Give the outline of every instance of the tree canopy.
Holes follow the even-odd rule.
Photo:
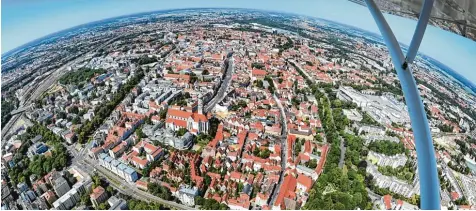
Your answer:
[[[398,142],[398,143],[382,140],[380,141],[375,141],[369,144],[368,148],[373,151],[379,153],[391,156],[392,155],[407,153],[408,151],[404,146],[402,142]]]
[[[227,210],[230,208],[224,204],[220,203],[217,201],[213,199],[204,199],[204,198],[200,196],[196,196],[198,197],[195,197],[195,203],[198,205],[200,205],[200,209],[203,210]]]
[[[70,72],[69,73],[64,75],[59,79],[59,83],[66,85],[70,84],[75,85],[79,85],[77,84],[82,83],[92,78],[93,76],[101,74],[108,72],[107,71],[103,69],[79,68],[78,70]]]
[[[125,85],[121,86],[118,92],[116,93],[111,101],[105,101],[99,106],[95,109],[95,115],[92,121],[87,121],[79,128],[78,132],[78,139],[79,143],[85,143],[90,135],[96,130],[111,113],[118,104],[122,102],[122,101],[134,86],[140,82],[144,75],[143,71],[138,71],[138,73],[129,80]]]
[[[25,134],[24,134],[19,138],[24,142],[14,157],[14,162],[17,164],[8,170],[9,175],[13,183],[26,182],[30,184],[29,177],[32,175],[43,176],[50,172],[54,169],[61,170],[66,166],[70,158],[66,147],[62,144],[64,140],[60,137],[44,126],[39,124],[35,124],[28,128]],[[41,135],[43,140],[50,149],[50,154],[36,155],[30,160],[26,155],[27,148],[31,146],[31,139],[37,135]]]

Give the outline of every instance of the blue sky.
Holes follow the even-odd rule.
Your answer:
[[[298,1],[270,0],[242,0],[238,1],[226,0],[177,0],[171,1],[153,0],[37,0],[2,0],[1,19],[2,39],[1,52],[4,53],[23,44],[52,33],[58,31],[89,22],[122,15],[148,11],[178,8],[209,7],[229,7],[263,9],[267,10],[289,12],[317,17],[343,23],[373,32],[379,33],[378,29],[367,8],[357,5],[346,0],[302,0]],[[436,59],[452,68],[476,84],[476,42],[429,25],[421,46],[420,51]],[[391,15],[386,15],[387,20],[392,28],[398,40],[403,43],[409,44],[416,25],[415,21]]]

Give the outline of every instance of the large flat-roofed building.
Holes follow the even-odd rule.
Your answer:
[[[129,167],[127,167],[124,171],[124,179],[129,182],[136,182],[134,181],[138,180],[138,176],[137,172],[133,169]]]
[[[85,193],[89,191],[92,185],[92,181],[90,176],[82,172],[81,172],[73,167],[71,171],[80,178],[82,179],[75,184],[74,184],[72,188],[57,200],[53,203],[53,207],[58,210],[65,210],[73,208],[76,204],[76,203],[80,201],[80,195]]]
[[[122,163],[117,167],[117,169],[118,175],[123,178],[125,177],[124,173],[125,169],[129,168],[128,167],[128,166]]]
[[[115,196],[111,196],[107,201],[110,206],[109,210],[126,210],[128,208],[126,200],[122,199],[123,198],[118,198]]]
[[[80,199],[80,194],[77,189],[72,189],[66,193],[53,203],[53,207],[56,209],[61,210],[67,210],[73,208]]]
[[[362,108],[363,111],[368,113],[371,117],[381,124],[385,125],[393,123],[403,124],[405,125],[410,123],[410,119],[406,105],[402,102],[396,99],[393,95],[386,93],[380,96],[365,94],[358,91],[350,87],[345,86],[341,86],[336,94],[338,99],[355,103]],[[360,119],[357,116],[356,119]]]
[[[118,162],[120,161],[114,160],[111,162],[111,171],[112,171],[116,174],[118,174],[118,168],[117,170],[118,166],[122,163]]]
[[[56,194],[60,197],[67,193],[71,188],[70,187],[66,180],[62,176],[58,178],[54,181],[53,189],[54,188]]]
[[[151,140],[156,141],[158,141],[163,144],[174,147],[175,148],[181,150],[188,149],[193,145],[193,141],[194,137],[190,132],[185,133],[182,137],[176,137],[173,130],[169,128],[163,129],[164,128],[155,127],[150,125],[146,125],[144,130],[143,129],[144,134],[148,136]]]

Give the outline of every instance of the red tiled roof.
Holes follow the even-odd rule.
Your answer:
[[[212,59],[217,60],[221,60],[223,58],[221,54],[213,54],[212,57]]]
[[[304,146],[304,152],[307,153],[311,153],[311,144],[309,140],[306,140]]]
[[[187,122],[183,120],[179,120],[170,118],[167,118],[166,123],[170,123],[180,127],[186,128],[187,126]]]
[[[311,189],[312,185],[312,179],[309,177],[305,175],[301,174],[299,174],[297,179],[297,183],[302,185],[306,187],[306,191],[309,191]]]
[[[55,197],[55,193],[52,191],[50,190],[44,193],[44,195],[46,200],[49,201],[51,198]]]
[[[104,151],[103,150],[103,148],[99,147],[95,147],[91,149],[92,152],[96,154],[96,153]]]
[[[329,145],[328,144],[324,145],[321,149],[321,159],[319,161],[318,165],[315,170],[315,172],[319,175],[322,171],[323,168],[326,161],[328,151],[329,147]]]
[[[451,195],[452,200],[454,201],[460,198],[459,194],[456,192],[454,191],[450,193]]]
[[[391,202],[392,196],[390,195],[384,195],[383,199],[384,201],[385,206],[387,210],[391,209]]]
[[[265,70],[257,69],[253,69],[252,71],[252,75],[255,76],[263,76],[263,77],[267,75],[267,72]]]
[[[114,147],[112,151],[114,152],[112,153],[116,153],[122,149],[124,145],[122,144],[117,145],[116,147]]]
[[[144,149],[147,151],[145,152],[152,153],[157,150],[157,147],[149,143],[147,143],[144,145]]]
[[[403,201],[401,200],[397,200],[397,204],[401,206],[403,205]]]
[[[138,188],[141,188],[147,190],[148,188],[148,183],[146,181],[138,180],[139,181],[135,181],[137,182],[135,183]]]
[[[148,162],[146,159],[142,159],[136,156],[134,156],[133,158],[132,156],[132,161],[142,166],[146,166]]]
[[[97,187],[92,191],[94,192],[90,194],[90,198],[96,199],[102,195],[102,193],[103,195],[105,191],[103,187],[99,186]]]
[[[230,175],[231,179],[240,180],[242,175],[240,172],[239,172],[233,171],[235,172],[231,172]]]
[[[165,74],[164,78],[175,79],[183,79],[187,81],[191,80],[190,79],[190,76],[188,75],[172,74]]]
[[[66,133],[65,138],[69,139],[73,137],[75,134],[72,132],[67,134]]]
[[[154,158],[158,156],[157,155],[161,153],[162,151],[162,149],[161,148],[157,148],[152,154],[152,155]]]
[[[128,117],[130,119],[144,119],[145,117],[145,115],[136,113],[128,112],[123,112],[122,115]]]
[[[296,179],[297,178],[292,177],[294,176],[289,175],[285,176],[284,180],[281,186],[280,191],[276,199],[274,206],[278,206],[283,207],[284,203],[284,198],[287,197],[295,195],[295,190],[297,182]]]
[[[192,117],[194,118],[192,119],[196,122],[200,122],[198,121],[204,122],[208,121],[207,117],[205,115],[197,113],[193,113]]]
[[[172,117],[188,118],[192,116],[192,112],[189,112],[176,109],[168,109],[167,114],[167,116]]]

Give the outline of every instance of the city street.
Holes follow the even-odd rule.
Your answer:
[[[287,157],[288,159],[287,151],[286,149],[288,148],[287,143],[287,125],[285,112],[284,108],[281,103],[276,94],[273,94],[273,97],[275,101],[276,101],[281,113],[282,132],[282,134],[280,138],[281,140],[281,144],[282,148],[281,153],[282,151],[281,158],[281,168],[282,168],[280,176],[279,181],[275,188],[270,201],[269,206],[273,206],[274,203],[279,192],[280,192],[280,188],[283,180],[286,167]]]
[[[214,108],[216,104],[220,102],[225,98],[227,89],[229,87],[232,76],[234,65],[234,60],[232,56],[231,55],[228,59],[228,67],[226,71],[226,75],[222,82],[218,91],[214,98],[207,103],[204,107],[205,112],[209,112]]]
[[[134,183],[129,183],[124,180],[108,170],[99,165],[96,160],[91,160],[90,158],[86,158],[86,159],[79,161],[75,163],[79,168],[88,173],[92,175],[96,172],[105,177],[113,187],[122,193],[130,196],[139,200],[150,201],[156,202],[175,209],[184,210],[190,210],[194,208],[192,208],[172,201],[168,201],[141,190],[136,187]]]

